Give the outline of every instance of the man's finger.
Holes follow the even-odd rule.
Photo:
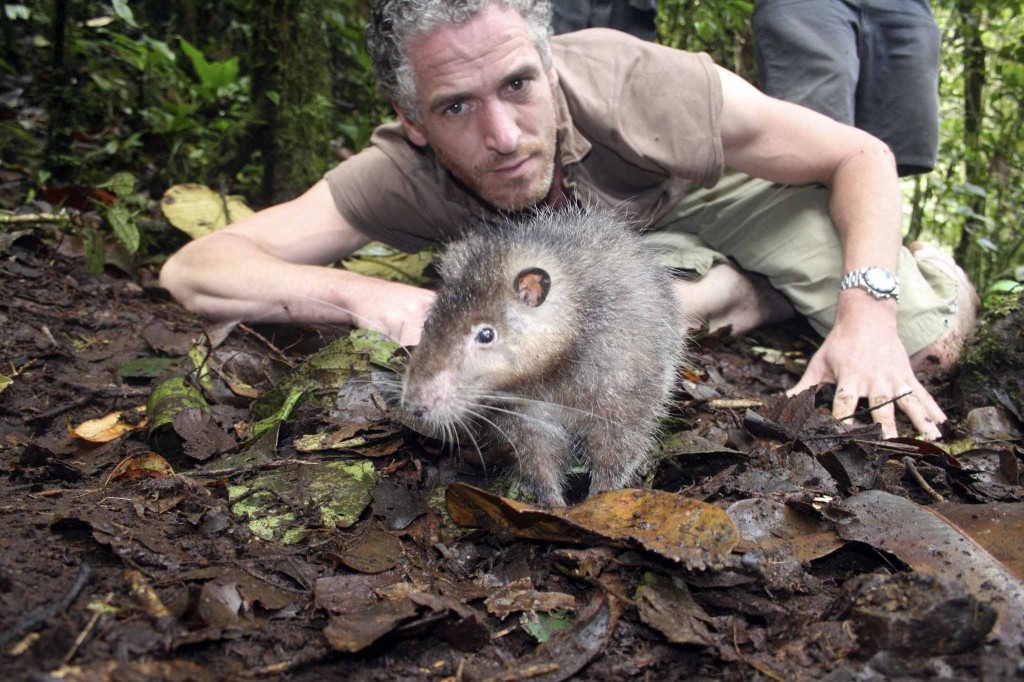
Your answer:
[[[872,408],[871,414],[873,421],[881,426],[884,438],[894,438],[898,435],[895,420],[895,406],[889,397],[884,395],[875,395],[870,398],[869,402]]]
[[[798,383],[786,392],[786,396],[794,396],[810,388],[827,382],[824,377],[824,368],[825,363],[818,360],[817,353],[810,361],[806,370]]]
[[[915,391],[908,394],[898,399],[897,404],[900,408],[910,419],[916,431],[924,435],[927,440],[934,440],[942,436],[934,418],[929,412],[924,402]]]
[[[840,421],[844,420],[854,414],[860,396],[858,391],[852,389],[846,385],[841,385],[837,387],[833,403],[833,416]]]

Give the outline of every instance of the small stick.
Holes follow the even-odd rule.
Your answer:
[[[220,469],[202,469],[192,470],[178,474],[188,478],[207,478],[230,477],[242,474],[266,470],[270,470],[290,465],[314,465],[322,463],[318,462],[296,459],[285,459],[244,466],[231,467]]]
[[[931,498],[937,502],[944,502],[945,500],[943,496],[932,488],[925,480],[916,467],[913,460],[910,456],[906,456],[901,459],[908,472],[915,480],[918,484]]]
[[[288,358],[283,351],[278,348],[267,338],[243,323],[239,323],[237,327],[250,335],[255,337],[264,344],[281,360],[290,366],[295,366]]]
[[[86,626],[78,636],[73,645],[63,659],[62,664],[67,665],[72,659],[96,625],[103,612],[97,609],[93,614]],[[113,597],[114,592],[109,592],[104,600],[103,604],[109,604]]]

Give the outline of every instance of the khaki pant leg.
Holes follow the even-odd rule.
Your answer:
[[[715,188],[690,193],[645,236],[658,248],[667,267],[695,272],[700,277],[716,263],[733,262],[744,270],[763,274],[822,335],[826,335],[833,325],[843,265],[840,240],[828,214],[828,192],[823,186],[782,186],[738,173],[727,173]],[[906,248],[901,250],[897,275],[900,280],[899,333],[909,355],[927,347],[955,324],[957,283],[941,270],[917,262]]]

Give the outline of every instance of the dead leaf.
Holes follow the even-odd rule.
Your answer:
[[[124,480],[134,480],[140,478],[164,478],[174,476],[175,472],[169,463],[159,454],[153,452],[149,452],[143,455],[129,457],[118,463],[105,481],[105,485]]]
[[[146,426],[146,421],[144,417],[146,413],[146,406],[139,406],[131,410],[114,412],[100,418],[86,421],[70,431],[73,437],[95,443],[106,443],[114,440],[125,434]]]
[[[254,213],[244,202],[242,197],[233,195],[223,196],[206,186],[192,183],[173,186],[167,189],[161,201],[161,208],[164,215],[171,224],[194,239],[206,235],[247,217]]]
[[[741,538],[735,550],[744,552],[757,551],[768,553],[779,552],[784,555],[797,557],[801,562],[807,562],[827,555],[846,544],[837,535],[831,525],[803,514],[788,505],[765,498],[755,498],[736,502],[729,506],[726,511],[735,523]]]
[[[465,484],[453,483],[446,490],[446,502],[449,514],[457,524],[465,526],[487,526],[523,538],[578,544],[632,546],[645,549],[697,570],[724,561],[739,538],[735,525],[724,511],[710,504],[661,491],[635,489],[612,491],[593,497],[574,507],[547,509],[507,499]]]
[[[363,610],[348,613],[343,616],[332,616],[324,630],[324,634],[331,646],[336,650],[352,653],[365,649],[376,641],[416,615],[418,610],[415,604],[407,598],[394,601],[385,601]]]
[[[846,500],[845,506],[856,514],[855,518],[839,524],[838,529],[841,538],[862,542],[891,553],[917,571],[965,584],[978,599],[991,603],[1000,614],[993,632],[1008,646],[1021,646],[1024,642],[1024,585],[990,552],[949,524],[944,518],[909,500],[876,490],[861,493]]]
[[[532,654],[501,668],[491,665],[475,667],[467,666],[468,676],[474,679],[499,680],[503,679],[526,680],[533,682],[559,682],[573,677],[604,650],[621,615],[621,604],[612,597],[601,596],[587,607],[575,627],[556,633]]]
[[[401,559],[403,552],[403,548],[401,540],[390,533],[375,531],[370,531],[347,543],[342,551],[338,553],[337,557],[345,566],[361,573],[380,573],[394,568]]]
[[[636,601],[639,615],[643,622],[664,634],[669,641],[678,644],[706,646],[713,644],[714,638],[707,625],[712,619],[694,600],[685,582],[677,579],[649,573],[644,576],[644,581],[637,589]]]
[[[531,580],[527,579],[523,581],[518,581],[500,588],[484,601],[488,612],[502,619],[513,613],[522,612],[534,613],[539,612],[548,613],[559,610],[568,611],[576,609],[576,599],[571,595],[558,592],[544,592],[533,589]]]

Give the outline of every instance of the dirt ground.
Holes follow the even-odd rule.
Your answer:
[[[938,447],[907,439],[885,443],[874,428],[839,426],[824,411],[829,395],[779,398],[798,377],[814,336],[804,328],[786,327],[749,339],[705,338],[682,377],[663,455],[648,478],[651,489],[593,511],[589,518],[554,516],[477,492],[503,482],[388,419],[376,397],[306,401],[261,435],[252,401],[341,334],[338,330],[236,326],[225,339],[168,299],[147,266],[134,279],[111,269],[97,279],[44,235],[5,240],[0,251],[0,374],[13,379],[0,395],[0,676],[4,680],[466,679],[539,680],[701,679],[742,680],[1023,679],[1024,488],[1020,487],[1020,364],[1002,366],[968,399],[951,380],[933,388],[951,420]],[[155,388],[176,375],[209,406],[186,412],[161,429],[136,428]],[[72,430],[120,410],[127,432],[107,442],[89,442]],[[322,433],[336,438],[311,448],[302,437]],[[1021,348],[1019,318],[1005,343]],[[654,505],[669,505],[665,517],[655,517]]]

